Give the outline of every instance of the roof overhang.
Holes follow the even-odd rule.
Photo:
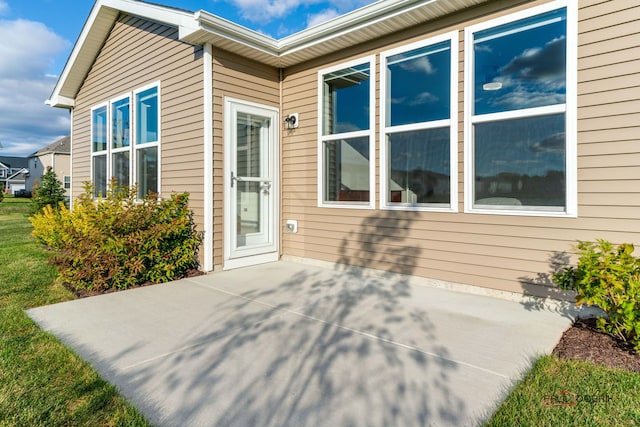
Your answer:
[[[14,179],[18,176],[21,175],[25,175],[25,176],[29,174],[29,170],[25,168],[23,168],[16,172],[12,175],[6,178],[7,181]]]
[[[179,28],[179,40],[195,45],[209,44],[275,67],[285,68],[363,43],[484,3],[490,0],[382,0],[279,40],[267,36],[202,10],[195,13],[135,0],[97,0],[76,43],[50,98],[46,103],[54,107],[73,108],[76,95],[117,19],[120,13],[130,14]]]
[[[172,26],[180,28],[180,31],[185,31],[182,27],[196,24],[193,13],[133,0],[97,0],[94,5],[87,20],[50,97],[45,103],[54,107],[73,108],[77,94],[116,21],[121,13],[131,14]],[[193,31],[190,27],[187,31]]]

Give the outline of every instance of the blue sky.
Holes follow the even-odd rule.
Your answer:
[[[0,142],[3,146],[0,156],[26,156],[69,133],[69,115],[66,110],[50,108],[43,103],[48,98],[93,5],[93,0],[0,0]],[[152,2],[195,11],[202,9],[247,27],[278,39],[374,2],[373,0],[155,0]]]

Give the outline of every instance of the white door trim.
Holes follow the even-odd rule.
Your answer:
[[[224,97],[224,104],[224,226],[224,256],[223,269],[230,269],[268,262],[277,261],[279,257],[279,208],[280,204],[279,195],[279,108],[260,104],[231,97]],[[233,155],[232,149],[235,145],[233,139],[233,124],[234,111],[242,109],[256,112],[272,118],[270,133],[273,140],[270,152],[270,167],[272,175],[272,184],[269,190],[272,198],[272,221],[270,222],[273,244],[267,246],[264,252],[240,257],[234,256],[233,249],[235,230],[232,230],[234,222],[232,216],[234,200],[232,200],[233,194],[231,187],[231,178]]]

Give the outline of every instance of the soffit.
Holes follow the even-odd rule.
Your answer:
[[[77,94],[120,13],[126,13],[170,25],[179,29],[179,36],[182,41],[195,45],[209,44],[275,67],[284,68],[361,44],[491,0],[382,0],[324,23],[279,40],[274,39],[204,11],[194,13],[182,10],[134,0],[97,0],[47,104],[58,107],[72,108]]]
[[[60,76],[47,104],[58,107],[72,108],[78,91],[82,85],[110,32],[121,13],[126,13],[180,28],[194,25],[193,13],[135,0],[97,0],[92,9],[89,16]]]
[[[279,40],[275,40],[203,11],[198,12],[195,17],[198,22],[198,29],[181,37],[185,41],[195,44],[211,43],[213,45],[273,66],[284,68],[361,44],[456,12],[471,7],[476,6],[490,0],[382,0],[314,27]]]

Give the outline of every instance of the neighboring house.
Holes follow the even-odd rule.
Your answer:
[[[10,156],[0,156],[0,191],[4,191],[11,194],[15,194],[16,191],[25,189],[25,183],[29,174],[27,158]]]
[[[445,284],[461,284],[536,295],[555,295],[547,273],[570,260],[567,254],[577,240],[603,239],[640,244],[640,36],[640,4],[623,0],[538,1],[510,0],[384,0],[277,41],[203,11],[197,13],[130,0],[98,0],[47,103],[72,110],[72,194],[77,197],[85,180],[92,180],[97,193],[105,191],[109,177],[163,195],[187,190],[199,229],[206,233],[200,255],[203,270],[237,267],[284,258],[360,266],[421,276]]]
[[[29,175],[26,181],[26,188],[31,190],[36,182],[41,183],[41,177],[46,172],[47,167],[51,167],[63,185],[67,195],[70,195],[71,185],[71,166],[70,162],[71,154],[70,136],[66,136],[59,139],[29,156]]]

